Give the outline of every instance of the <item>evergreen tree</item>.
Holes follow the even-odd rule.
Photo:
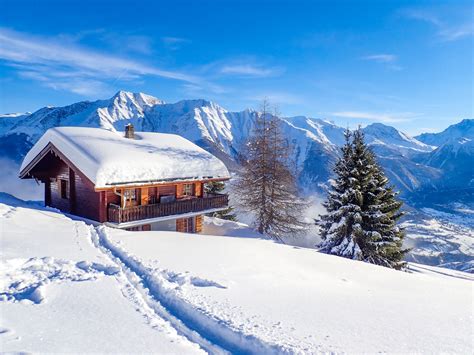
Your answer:
[[[361,209],[361,197],[357,179],[354,175],[353,147],[350,140],[351,134],[349,130],[345,130],[345,143],[341,150],[342,155],[335,165],[334,171],[336,175],[335,179],[330,181],[331,185],[327,199],[323,204],[327,211],[327,214],[320,216],[319,224],[321,235],[323,241],[320,245],[321,251],[332,254],[354,259],[362,259],[362,253],[357,240],[361,233],[361,225],[362,220]]]
[[[321,250],[325,252],[398,269],[402,268],[404,264],[402,260],[407,250],[402,249],[404,234],[403,230],[397,226],[397,222],[403,214],[399,211],[403,203],[396,199],[396,193],[388,184],[388,180],[383,171],[376,161],[374,154],[365,144],[363,132],[359,129],[354,132],[352,141],[349,140],[350,133],[346,130],[346,143],[342,149],[342,156],[336,165],[335,170],[337,177],[328,195],[328,199],[325,204],[328,214],[322,216],[319,222],[322,237]]]
[[[237,183],[240,203],[245,210],[253,212],[256,218],[255,224],[259,233],[268,235],[280,241],[282,236],[293,236],[303,232],[306,225],[301,219],[302,211],[306,204],[298,197],[295,179],[288,167],[290,158],[290,146],[282,134],[280,124],[280,119],[275,115],[270,114],[268,102],[264,100],[261,113],[257,113],[253,133],[246,146],[245,159],[242,163],[243,167],[241,176]]]
[[[402,248],[403,241],[405,234],[402,228],[397,225],[398,220],[403,216],[403,212],[399,211],[403,203],[395,197],[399,194],[394,191],[393,187],[388,185],[388,180],[379,164],[376,161],[375,154],[365,145],[363,132],[359,129],[354,134],[354,138],[353,142],[355,158],[364,157],[358,161],[364,161],[366,165],[367,175],[367,179],[363,185],[362,225],[361,225],[363,233],[361,240],[363,255],[363,259],[368,262],[397,269],[401,269],[405,264],[403,260],[404,255],[408,250]],[[356,169],[361,167],[356,166]]]
[[[216,217],[221,219],[233,221],[237,221],[237,216],[233,213],[234,209],[231,205],[227,209],[220,211],[208,214],[208,216],[212,217]],[[225,186],[224,182],[218,181],[214,181],[216,182],[210,182],[205,184],[204,188],[206,193],[213,194],[217,194],[223,192],[225,188]]]

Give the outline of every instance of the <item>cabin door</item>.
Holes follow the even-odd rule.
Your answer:
[[[191,218],[185,218],[184,221],[184,232],[189,233],[194,233],[195,229],[194,217],[189,217]]]

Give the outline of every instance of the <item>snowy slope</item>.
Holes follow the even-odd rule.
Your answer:
[[[181,235],[176,233],[142,233],[136,236],[126,232],[104,229],[99,232],[110,248],[124,260],[134,260],[132,267],[154,280],[166,298],[181,301],[173,303],[187,308],[188,317],[199,321],[203,313],[214,321],[204,324],[232,329],[232,333],[223,337],[231,343],[242,337],[255,343],[254,336],[263,348],[292,352],[336,351],[341,352],[461,352],[470,350],[469,332],[466,328],[473,318],[469,313],[472,278],[465,274],[457,274],[471,281],[405,273],[317,253],[311,250],[276,244],[268,240],[214,236]],[[178,258],[169,250],[177,250],[182,257]],[[431,269],[433,274],[442,270]],[[423,270],[415,264],[414,269]],[[371,334],[365,338],[360,334]]]
[[[381,123],[374,123],[363,128],[367,143],[376,149],[380,146],[384,148],[396,151],[405,155],[420,152],[431,152],[434,148],[434,147],[427,145],[408,135],[390,126],[385,125]]]
[[[46,210],[2,195],[0,206],[2,232],[0,300],[1,323],[0,345],[3,351],[140,352],[193,353],[205,348],[208,352],[259,353],[371,352],[469,353],[473,350],[470,336],[472,289],[472,275],[412,264],[410,274],[319,253],[313,250],[282,245],[264,239],[248,238],[247,230],[241,225],[208,219],[204,228],[210,233],[218,232],[235,236],[192,235],[169,232],[128,232],[100,227],[94,228],[50,210]]]
[[[450,126],[443,131],[439,133],[424,133],[420,135],[415,137],[418,140],[427,144],[439,147],[448,142],[453,141],[458,141],[463,138],[474,139],[474,119],[465,119],[460,122],[456,124]]]
[[[465,174],[463,181],[467,183],[467,185],[472,186],[474,185],[474,174],[472,169],[474,160],[474,138],[462,138],[447,142],[431,153],[426,161],[427,165],[441,169],[446,172],[449,177],[454,179],[459,178],[459,175]]]
[[[31,113],[12,113],[8,114],[1,114],[0,117],[0,132],[6,132],[11,129],[14,125],[24,118],[26,117]]]
[[[159,316],[152,310],[143,297],[132,285],[122,270],[105,254],[93,245],[94,229],[81,222],[75,222],[57,212],[26,203],[2,193],[0,197],[0,315],[0,348],[2,352],[130,352],[147,352],[151,349],[172,353],[200,353],[200,347],[186,339],[166,320]]]

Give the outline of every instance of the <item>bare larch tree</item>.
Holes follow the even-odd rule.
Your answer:
[[[291,162],[291,148],[288,142],[283,136],[281,129],[281,120],[276,113],[270,113],[269,103],[265,100],[262,104],[261,111],[256,116],[253,133],[247,143],[244,156],[242,173],[236,185],[239,197],[239,201],[242,207],[255,215],[255,222],[258,232],[279,240],[284,236],[295,236],[301,234],[307,225],[302,220],[302,216],[307,204],[299,198],[294,176],[290,170]]]

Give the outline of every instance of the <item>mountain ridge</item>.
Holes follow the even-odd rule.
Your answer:
[[[441,132],[435,133],[423,133],[415,137],[417,139],[427,144],[438,146],[438,147],[453,140],[458,140],[462,138],[474,138],[474,119],[463,119],[458,123],[451,125]]]
[[[133,123],[138,131],[148,131],[178,134],[196,143],[222,159],[233,170],[238,169],[238,162],[247,139],[251,135],[257,111],[249,109],[235,112],[228,111],[216,103],[205,99],[183,100],[171,104],[147,94],[120,91],[109,99],[92,101],[83,101],[60,107],[44,107],[30,114],[0,115],[0,153],[16,161],[22,158],[28,148],[36,142],[47,129],[59,126],[74,126],[99,127],[110,130],[122,131],[127,123]],[[447,188],[446,180],[453,186],[462,186],[468,178],[466,174],[456,174],[456,163],[448,168],[438,163],[441,159],[439,155],[452,155],[452,150],[443,150],[429,143],[433,141],[433,136],[419,135],[424,142],[383,123],[374,123],[363,128],[368,143],[377,155],[389,178],[407,199],[416,199],[416,190],[437,191]],[[281,117],[281,125],[283,133],[293,148],[294,167],[301,187],[310,190],[321,191],[332,174],[332,167],[339,155],[339,148],[344,142],[344,129],[326,120],[304,116]],[[439,133],[454,131],[454,136],[469,139],[471,133],[470,120],[465,120]],[[462,164],[466,164],[465,159],[472,159],[470,149],[463,156]],[[437,159],[431,157],[438,149]],[[446,178],[447,173],[455,178]],[[440,137],[445,139],[446,133]],[[16,148],[12,150],[12,143]]]

